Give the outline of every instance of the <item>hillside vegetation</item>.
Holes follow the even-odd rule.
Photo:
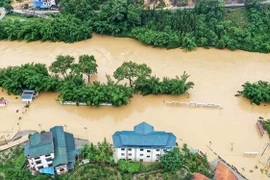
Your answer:
[[[0,39],[19,40],[35,41],[36,40],[62,41],[70,43],[86,39],[91,38],[92,32],[121,37],[129,37],[134,38],[145,44],[156,47],[173,48],[181,47],[187,50],[192,50],[198,47],[213,47],[221,49],[228,48],[232,50],[239,49],[266,53],[270,53],[270,38],[269,34],[270,24],[270,4],[263,4],[256,0],[248,0],[245,2],[246,8],[230,9],[225,9],[223,3],[215,0],[202,0],[197,3],[194,9],[172,10],[155,10],[145,9],[135,1],[119,0],[106,1],[102,0],[91,1],[83,0],[74,1],[68,0],[62,0],[58,3],[62,6],[62,15],[58,17],[52,17],[48,19],[42,19],[32,18],[25,21],[13,20],[4,20],[0,22]]]

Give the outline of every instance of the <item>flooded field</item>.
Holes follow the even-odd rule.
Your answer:
[[[0,92],[0,96],[4,96],[10,103],[5,107],[0,109],[0,119],[1,123],[0,130],[2,134],[13,128],[15,132],[19,128],[24,129],[46,130],[55,125],[65,125],[66,131],[72,132],[76,137],[87,138],[92,142],[102,141],[105,136],[111,142],[111,136],[115,131],[132,130],[134,126],[143,121],[147,122],[154,126],[155,130],[173,132],[176,136],[179,144],[187,143],[190,147],[199,149],[209,155],[209,161],[217,157],[206,147],[212,142],[211,148],[229,163],[238,168],[240,172],[243,167],[243,175],[252,180],[265,180],[269,178],[260,172],[270,155],[270,151],[268,148],[262,157],[261,154],[269,140],[267,136],[261,137],[257,127],[256,122],[259,116],[270,118],[270,104],[263,104],[259,106],[254,106],[246,99],[234,96],[244,82],[248,81],[269,80],[270,55],[240,51],[234,51],[210,49],[200,49],[187,53],[180,49],[168,50],[145,46],[134,40],[126,38],[117,38],[95,35],[92,39],[72,44],[41,42],[30,43],[13,41],[0,41],[0,68],[32,62],[38,62],[50,65],[57,55],[71,55],[77,58],[79,55],[86,54],[94,55],[98,64],[98,74],[91,79],[106,81],[106,74],[112,75],[114,70],[124,62],[130,60],[139,63],[145,63],[151,67],[154,74],[160,77],[166,76],[171,77],[179,76],[185,71],[191,75],[189,80],[195,83],[195,88],[189,91],[190,96],[185,95],[179,96],[146,96],[134,95],[129,105],[117,108],[113,107],[91,107],[61,106],[56,100],[58,93],[43,93],[33,102],[25,113],[16,113],[16,109],[23,109],[23,104],[13,96],[8,96],[6,92]],[[214,108],[170,106],[163,104],[163,100],[168,101],[200,102],[205,103],[219,103],[223,108]],[[258,152],[257,157],[243,157],[245,151]],[[231,151],[231,143],[233,143],[233,151]],[[255,170],[255,164],[260,168]]]

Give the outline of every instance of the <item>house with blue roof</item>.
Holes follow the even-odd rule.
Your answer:
[[[75,143],[73,134],[68,133],[64,131],[62,126],[56,126],[52,128],[51,127],[50,132],[36,133],[30,136],[30,141],[25,146],[24,150],[24,154],[28,161],[30,170],[34,173],[39,172],[45,174],[61,174],[65,173],[74,168],[75,160]]]
[[[144,162],[158,162],[160,157],[168,151],[173,149],[176,144],[176,137],[173,133],[161,131],[154,131],[154,127],[149,124],[145,122],[142,122],[134,127],[134,131],[118,131],[114,133],[112,137],[113,141],[114,149],[114,158],[116,162],[121,159],[128,160]]]

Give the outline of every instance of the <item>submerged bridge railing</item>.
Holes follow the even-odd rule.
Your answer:
[[[212,103],[207,103],[193,102],[189,102],[173,101],[167,101],[163,100],[163,104],[168,105],[176,105],[181,106],[196,107],[201,107],[214,108],[218,108],[222,109],[221,105],[220,104]]]

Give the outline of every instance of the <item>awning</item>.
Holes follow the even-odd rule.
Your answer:
[[[47,168],[43,168],[39,170],[39,172],[45,174],[49,174],[54,175],[55,174],[54,167],[49,167]]]

